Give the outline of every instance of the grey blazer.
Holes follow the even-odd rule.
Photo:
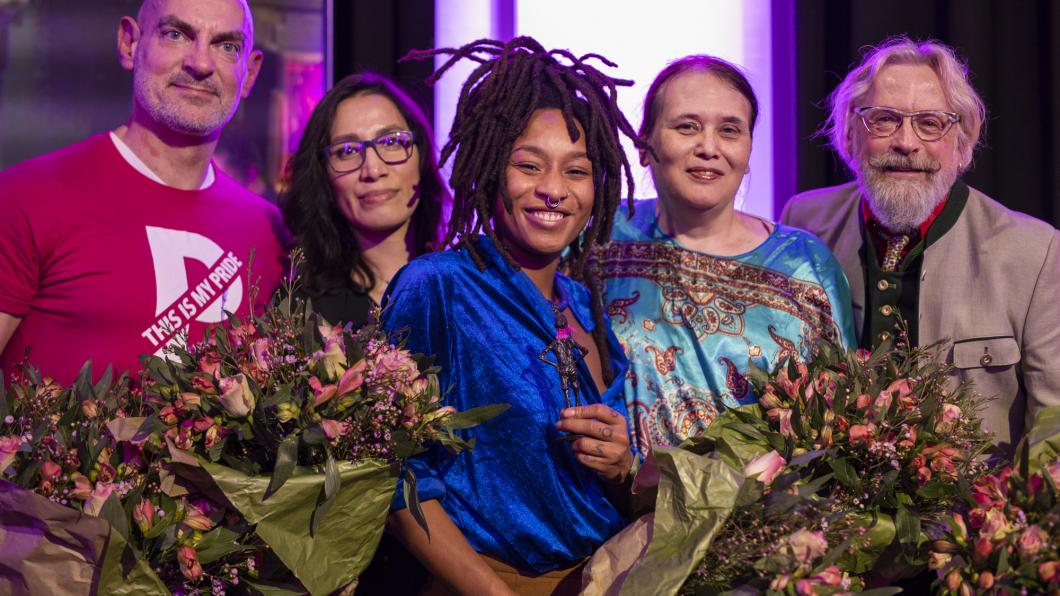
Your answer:
[[[957,222],[944,236],[925,250],[919,292],[919,346],[947,338],[954,343],[945,348],[946,359],[956,367],[959,379],[972,381],[978,393],[996,397],[983,412],[985,427],[995,433],[998,444],[1010,450],[1040,407],[1060,405],[1060,233],[1051,225],[1005,207],[971,187],[967,203]],[[865,284],[859,253],[862,243],[858,186],[853,182],[841,186],[812,190],[796,196],[786,205],[780,222],[816,233],[832,251],[849,279],[855,322],[860,337],[864,320]]]

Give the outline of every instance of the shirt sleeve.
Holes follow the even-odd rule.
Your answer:
[[[0,311],[20,318],[27,315],[38,290],[42,269],[42,265],[32,225],[28,216],[9,189],[3,190],[4,183],[0,181]]]
[[[1030,428],[1035,415],[1043,408],[1060,405],[1060,368],[1056,363],[1056,357],[1060,350],[1060,302],[1057,298],[1060,293],[1060,233],[1054,229],[1029,305],[1022,342],[1022,374],[1028,400],[1025,428]]]
[[[406,265],[393,280],[384,297],[380,324],[394,342],[404,340],[406,349],[414,353],[433,355],[435,364],[443,367],[443,375],[450,365],[446,305],[441,275],[429,262],[418,260]],[[413,472],[417,484],[416,491],[420,501],[443,499],[446,493],[445,485],[438,470],[440,459],[445,455],[439,447],[435,447],[406,461],[404,470]],[[404,483],[399,481],[390,509],[395,510],[406,508]],[[442,390],[444,396],[446,387],[443,382]]]

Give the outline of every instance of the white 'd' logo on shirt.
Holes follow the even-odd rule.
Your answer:
[[[156,320],[140,334],[158,348],[156,355],[162,355],[162,349],[176,338],[180,332],[188,329],[188,323],[193,320],[204,323],[217,323],[225,320],[225,312],[236,312],[241,305],[244,293],[243,283],[238,274],[244,263],[233,253],[225,251],[215,242],[204,236],[192,232],[145,226],[154,266],[156,289]],[[189,280],[185,259],[190,259],[202,263],[210,272],[202,279]]]

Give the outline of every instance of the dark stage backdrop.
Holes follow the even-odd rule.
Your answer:
[[[336,81],[349,74],[363,70],[371,70],[397,80],[421,106],[429,120],[433,122],[433,91],[423,83],[433,71],[433,60],[397,62],[412,49],[425,49],[434,47],[434,0],[396,0],[392,2],[380,2],[376,0],[334,0],[333,36],[334,77]]]
[[[989,109],[984,142],[966,179],[969,183],[1009,207],[1056,224],[1060,224],[1060,2],[1040,0],[1014,2],[995,0],[890,0],[886,2],[854,2],[830,0],[799,0],[796,5],[798,169],[797,182],[799,191],[849,181],[850,175],[822,138],[812,137],[825,118],[824,100],[859,57],[861,48],[905,32],[916,38],[935,38],[952,46],[968,60],[973,82]]]

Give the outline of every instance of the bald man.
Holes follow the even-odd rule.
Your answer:
[[[71,382],[86,360],[92,359],[97,378],[108,364],[119,370],[138,369],[140,354],[160,354],[174,342],[201,340],[206,325],[223,321],[226,312],[247,313],[252,295],[267,299],[278,284],[283,270],[283,223],[275,207],[238,185],[210,163],[222,130],[253,86],[262,62],[262,52],[253,49],[253,20],[244,0],[147,0],[136,17],[122,17],[117,32],[119,61],[133,76],[132,112],[127,122],[116,129],[0,172],[0,368],[8,378],[26,361],[61,383]]]

